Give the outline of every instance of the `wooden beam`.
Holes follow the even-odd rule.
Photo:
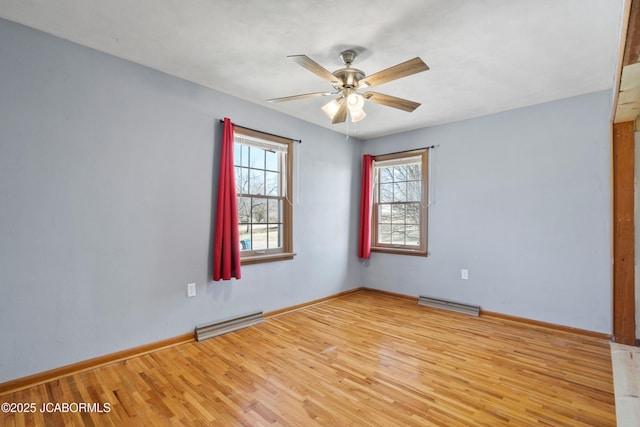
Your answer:
[[[633,0],[630,9],[624,54],[623,65],[626,66],[640,62],[640,0]]]
[[[635,301],[634,218],[634,121],[614,124],[613,129],[613,294],[614,340],[619,343],[630,345],[635,345]]]

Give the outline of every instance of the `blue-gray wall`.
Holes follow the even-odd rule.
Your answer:
[[[359,183],[351,171],[359,167],[360,140],[346,142],[342,135],[202,87],[0,19],[0,340],[0,382],[194,331],[196,325],[260,309],[269,311],[306,302],[359,286],[355,242],[358,216],[351,201],[358,196]],[[242,125],[304,140],[294,148],[298,176],[294,200],[295,260],[244,266],[241,281],[210,282],[212,213],[221,130],[219,119],[225,116]],[[197,282],[197,297],[186,299],[186,284]]]
[[[0,382],[187,333],[196,325],[260,309],[270,312],[363,285],[413,295],[423,294],[480,304],[484,309],[597,331],[610,332],[609,93],[597,93],[448,125],[362,142],[223,94],[0,19],[0,338]],[[218,119],[227,116],[239,124],[304,140],[296,149],[296,183],[294,203],[295,260],[244,267],[241,281],[210,282],[211,226],[221,128]],[[367,152],[377,154],[439,143],[435,159],[436,202],[429,210],[429,258],[376,254],[367,262],[356,258],[359,199],[360,154]],[[198,297],[186,299],[186,283],[197,282]],[[469,268],[470,280],[460,281],[460,268]]]
[[[439,144],[434,153],[435,202],[429,209],[429,257],[425,258],[374,253],[370,261],[363,263],[362,285],[412,295],[426,295],[479,305],[486,310],[606,333],[611,333],[610,129],[611,91],[604,91],[464,121],[367,141],[363,146],[366,153],[377,154],[388,152],[390,145],[396,151]],[[469,280],[461,280],[461,269],[469,269]]]

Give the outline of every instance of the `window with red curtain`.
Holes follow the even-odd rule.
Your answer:
[[[427,256],[427,252],[428,158],[428,149],[419,149],[405,152],[374,156],[372,170],[373,181],[372,186],[372,209],[370,229],[371,251],[411,255]]]
[[[225,118],[221,148],[216,213],[214,233],[213,262],[213,269],[212,276],[214,281],[229,280],[233,277],[241,279],[240,258],[240,243],[238,225],[238,218],[234,164],[234,131],[231,119]]]

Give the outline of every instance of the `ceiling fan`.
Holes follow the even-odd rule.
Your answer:
[[[357,52],[351,48],[340,53],[340,57],[346,67],[337,70],[332,73],[305,55],[290,55],[289,58],[330,83],[337,92],[317,92],[271,99],[266,102],[282,102],[322,96],[338,95],[338,97],[322,107],[323,110],[331,120],[332,124],[341,123],[347,119],[347,111],[351,117],[352,122],[358,122],[366,116],[363,107],[365,100],[410,112],[414,111],[421,104],[412,101],[376,92],[368,91],[361,94],[357,90],[379,85],[421,72],[429,70],[428,66],[418,57],[406,61],[368,76],[361,70],[350,67],[357,56]]]

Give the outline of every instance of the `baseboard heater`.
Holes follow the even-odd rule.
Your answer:
[[[434,308],[442,309],[459,313],[466,314],[474,316],[479,316],[480,312],[480,307],[451,301],[448,300],[432,298],[423,296],[419,296],[418,304],[429,307]]]
[[[196,327],[195,332],[197,341],[201,341],[210,338],[241,329],[261,323],[264,321],[264,316],[262,311],[260,311],[237,317]]]

